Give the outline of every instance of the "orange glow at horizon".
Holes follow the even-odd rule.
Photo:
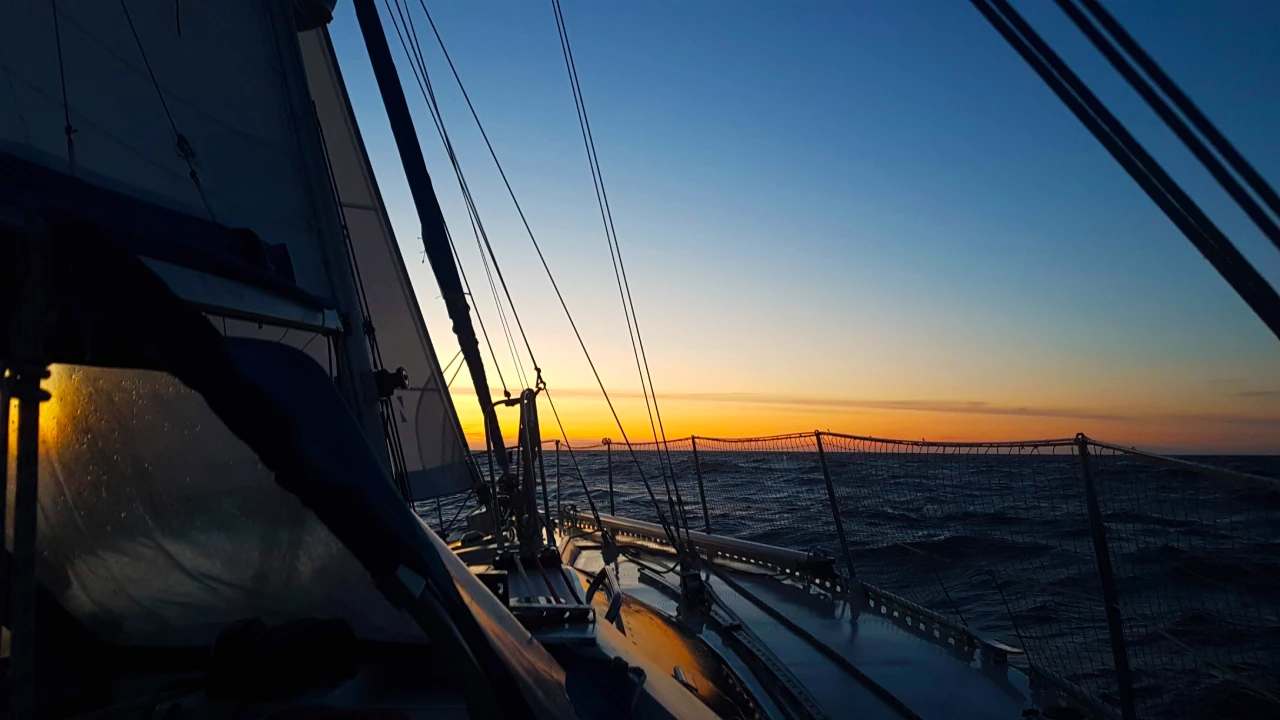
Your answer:
[[[730,438],[755,437],[819,430],[898,439],[962,442],[1028,440],[1072,437],[1080,432],[1096,439],[1163,452],[1269,454],[1280,451],[1280,417],[1236,414],[1209,407],[1191,414],[1184,409],[1162,412],[1159,408],[1119,411],[1060,410],[988,407],[977,403],[838,403],[798,397],[735,395],[719,396],[673,395],[660,397],[665,436],[670,440],[693,435]],[[560,390],[553,398],[568,438],[573,444],[593,445],[605,438],[622,441],[618,426],[598,392]],[[632,395],[613,395],[613,403],[629,440],[635,444],[654,440],[643,398]],[[453,395],[467,440],[473,449],[484,448],[483,428],[478,406],[470,388],[453,388]],[[545,396],[539,397],[539,414],[544,441],[562,437]],[[499,409],[499,420],[509,445],[518,435],[518,413],[513,409]]]

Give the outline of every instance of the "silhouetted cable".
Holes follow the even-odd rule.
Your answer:
[[[1172,101],[1246,182],[1257,193],[1276,216],[1280,217],[1280,196],[1205,116],[1196,105],[1105,9],[1095,0],[1080,0],[1083,6]]]
[[[51,5],[54,24],[56,49],[58,60],[58,65],[64,120],[64,132],[66,140],[69,168],[72,175],[76,174],[76,168],[75,149],[73,135],[76,131],[71,122],[65,73],[65,66],[61,38],[58,8],[56,0],[51,0]]]
[[[621,252],[585,103],[585,99],[577,72],[571,45],[559,0],[551,0],[563,55],[573,94],[581,132],[587,155],[608,245],[644,400],[655,442],[664,443],[659,450],[659,465],[669,498],[673,515],[684,522],[687,540],[689,527],[669,451],[648,363]],[[670,501],[672,485],[675,489],[675,501]],[[671,478],[668,486],[668,472]]]
[[[358,292],[358,306],[373,368],[376,372],[385,368],[376,333],[376,327],[369,310],[370,306],[357,254],[355,250],[332,163],[323,126],[318,113],[313,109],[313,118],[320,141],[326,169],[326,174],[345,246],[348,254],[348,260]],[[390,397],[381,397],[378,401],[380,416],[393,476],[404,498],[412,502],[412,494],[408,480],[408,471],[403,442],[394,421],[395,408]],[[465,440],[460,435],[457,440],[465,447]],[[283,342],[284,334],[277,342]]]
[[[196,154],[188,139],[179,131],[161,88],[158,83],[142,42],[124,0],[120,0],[120,4],[153,86],[163,108],[169,124],[176,137],[176,146],[179,153],[183,158],[189,170],[189,176],[210,219],[216,223],[216,219],[202,187],[199,177],[194,165],[193,160]]]
[[[462,355],[461,351],[458,351],[448,363],[442,368],[442,372],[447,372],[453,365]]]
[[[1165,101],[1071,0],[1055,0],[1059,6],[1134,89],[1170,128],[1272,242],[1276,247],[1280,249],[1280,229],[1272,218],[1254,199],[1184,121]],[[1218,135],[1227,148],[1234,150],[1226,140]]]
[[[1106,148],[1272,331],[1280,339],[1280,297],[1198,207],[1028,25],[1005,0],[970,0],[973,4]]]
[[[552,272],[505,173],[474,106],[437,28],[424,2],[420,1],[423,11],[432,28],[438,43],[480,132],[482,137],[526,230],[562,308],[566,316],[623,439],[630,449],[630,442],[610,397]],[[657,510],[660,523],[676,548],[680,545],[678,535],[673,533],[639,461],[633,449],[631,454],[636,463],[642,481]],[[528,342],[517,317],[517,323],[528,347]],[[541,373],[535,362],[535,370]]]
[[[549,389],[544,391],[565,445],[575,472],[579,479],[594,520],[602,536],[607,532],[604,527],[598,511],[574,453],[572,445],[568,441],[566,432],[555,405]]]
[[[508,290],[494,251],[447,129],[430,77],[410,9],[402,6],[400,0],[396,0],[396,5],[414,54],[420,74],[420,90],[425,87],[424,97],[455,172],[466,205],[486,276],[493,296],[506,342],[522,388],[530,388],[531,384],[526,376],[515,339],[493,279],[496,271],[512,315],[530,352],[530,359],[536,370],[537,363],[533,357],[529,343],[519,323],[518,313]],[[504,397],[511,398],[510,394],[504,386]]]
[[[429,110],[438,133],[451,159],[469,215],[475,210],[469,199],[469,190],[462,175],[442,120],[438,115],[438,107],[433,101],[434,96],[424,82],[430,82],[424,77],[426,64],[422,61],[421,48],[415,41],[412,51],[400,26],[405,14],[398,0],[396,6],[400,19],[392,11],[388,0],[383,0],[402,48],[409,59],[412,73]],[[472,306],[506,398],[511,396],[482,316],[474,301],[474,296],[450,230],[445,224],[444,231],[453,253],[466,294],[473,299]],[[508,349],[511,342],[500,302],[489,271],[482,246],[480,251],[501,324],[508,336]],[[519,372],[519,362],[513,354],[513,359]],[[475,219],[472,215],[473,231],[475,227]],[[477,235],[477,244],[481,243]]]

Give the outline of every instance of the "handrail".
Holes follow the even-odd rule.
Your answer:
[[[649,441],[625,443],[620,441],[576,445],[571,442],[564,445],[579,451],[593,451],[604,450],[609,444],[622,445],[639,450],[674,446],[698,440],[730,444],[743,444],[809,438],[820,435],[867,442],[871,442],[908,447],[971,448],[1069,447],[1075,444],[1074,438],[1059,438],[1003,441],[977,441],[959,442],[897,439],[826,431],[810,431],[772,435],[730,438],[699,435],[695,434],[678,438],[670,438],[665,441]],[[544,440],[542,444],[553,444],[556,440]]]
[[[1280,614],[1280,601],[1268,592],[1280,581],[1256,553],[1280,539],[1279,511],[1271,502],[1257,502],[1251,488],[1274,492],[1280,479],[1097,441],[1087,437],[993,442],[943,442],[816,431],[747,438],[715,438],[697,435],[662,442],[632,443],[634,449],[670,449],[679,483],[696,484],[688,512],[694,543],[704,551],[786,571],[821,556],[826,566],[813,568],[835,587],[881,587],[967,631],[975,603],[988,611],[975,632],[1017,640],[1033,670],[1097,707],[1118,699],[1144,717],[1165,715],[1181,700],[1189,673],[1209,684],[1226,680],[1258,697],[1280,698],[1280,666],[1253,663],[1254,656],[1278,657],[1252,647],[1266,638],[1267,618]],[[616,513],[601,517],[607,529],[624,539],[661,542],[626,473],[618,474],[611,454],[587,454],[596,482],[591,492],[608,492]],[[1245,629],[1238,646],[1224,649],[1184,635],[1186,618],[1201,618],[1234,632]],[[1148,679],[1179,690],[1140,694],[1118,678],[1127,664]],[[1207,677],[1203,668],[1219,667],[1221,653],[1244,669]],[[657,462],[652,453],[641,453],[637,462]],[[605,444],[574,448],[605,451]],[[991,620],[996,607],[1004,620]]]
[[[1091,439],[1084,438],[1090,446],[1104,449],[1131,457],[1148,464],[1190,472],[1220,480],[1253,484],[1274,488],[1280,488],[1280,479],[1272,478],[1189,461],[1173,457],[1159,455],[1134,448],[1129,448]]]

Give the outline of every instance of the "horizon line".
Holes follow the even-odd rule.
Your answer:
[[[1265,424],[1280,426],[1280,415],[1234,413],[1125,411],[1121,410],[1097,411],[1067,407],[996,404],[983,400],[886,400],[743,392],[668,392],[659,394],[662,399],[744,404],[757,404],[812,408],[859,410],[891,410],[932,413],[1054,418],[1116,422],[1137,421],[1167,421]],[[598,389],[564,388],[554,390],[553,395],[603,399]],[[609,394],[614,398],[640,399],[642,395],[633,391],[616,391]],[[1253,397],[1280,397],[1280,393],[1267,392],[1249,395]]]

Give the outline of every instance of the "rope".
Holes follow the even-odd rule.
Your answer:
[[[65,73],[64,58],[62,48],[57,0],[51,0],[51,4],[54,24],[56,49],[58,58],[58,64],[64,120],[64,132],[66,137],[68,161],[70,172],[75,176],[76,170],[75,149],[73,135],[76,131],[71,122],[70,115]]]
[[[684,519],[686,539],[690,541],[688,522],[675,474],[648,363],[620,248],[585,104],[585,99],[579,80],[568,34],[559,0],[552,0],[562,52],[574,97],[578,118],[608,245],[644,400],[655,442],[662,441],[667,465],[662,463],[663,453],[659,453],[659,465],[673,515],[679,520]],[[666,485],[668,471],[675,490],[675,503],[671,503],[671,486]],[[650,408],[650,394],[653,402]]]
[[[480,119],[450,56],[439,32],[424,3],[420,0],[420,4],[468,107],[513,202],[567,318],[624,441],[629,444],[625,430],[564,298],[557,284],[539,244],[518,201]],[[672,530],[637,457],[632,450],[632,455],[645,488],[654,504],[661,524],[675,547],[679,547],[678,537]],[[513,314],[536,371],[541,377],[541,371],[537,364],[513,304]],[[492,256],[505,293],[506,287],[500,271],[496,266],[496,256]],[[567,438],[561,424],[561,431],[567,443]],[[507,293],[508,303],[511,296]]]
[[[467,501],[475,492],[474,488],[468,491],[468,495],[460,503],[457,511],[448,524],[442,524],[442,530],[440,534],[442,538],[446,538],[453,526],[467,507]],[[439,497],[436,502],[439,504]]]
[[[176,137],[176,145],[179,153],[183,158],[189,170],[189,176],[211,221],[217,221],[205,194],[193,162],[195,152],[188,139],[179,131],[147,55],[144,47],[124,0],[120,0],[120,4],[153,86],[159,99],[171,129]]]
[[[968,624],[963,615],[958,604],[954,600],[947,586],[938,570],[937,565],[938,557],[933,554],[915,547],[908,542],[894,543],[899,546],[928,558],[931,571],[938,583],[947,601],[950,605],[963,626],[967,628]]]
[[[655,562],[651,564],[637,558],[637,552],[634,548],[624,547],[620,551],[628,560],[640,567],[652,573],[660,575],[675,572],[678,568],[679,564],[678,562],[669,567],[665,567]]]

